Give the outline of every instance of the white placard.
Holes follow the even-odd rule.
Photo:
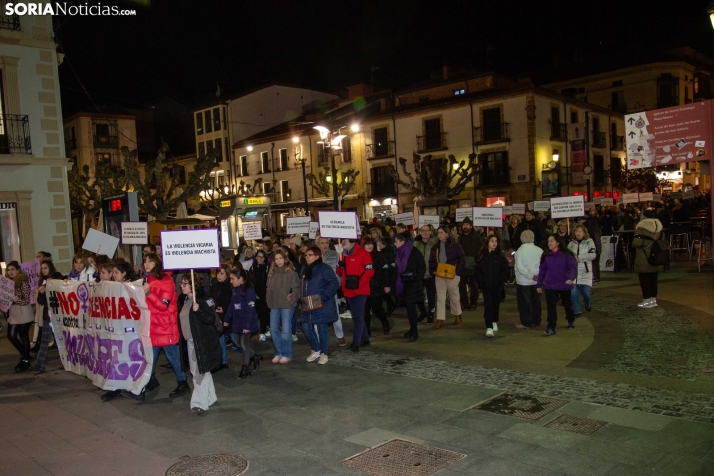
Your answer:
[[[502,207],[473,207],[473,226],[497,228],[501,228],[503,225],[502,221],[503,209]]]
[[[661,199],[661,194],[654,193],[653,196],[653,201],[659,202]]]
[[[548,211],[551,207],[551,202],[549,201],[535,201],[533,211],[537,212],[542,211]]]
[[[639,196],[639,200],[640,202],[644,202],[653,201],[653,199],[654,193],[650,192],[646,193],[640,193]]]
[[[286,233],[289,235],[301,234],[309,233],[309,229],[311,220],[311,216],[304,216],[300,217],[286,217]]]
[[[427,225],[432,225],[436,230],[439,226],[440,222],[440,218],[439,216],[429,215],[419,215],[419,226],[421,227]]]
[[[637,193],[623,193],[621,196],[621,203],[627,204],[630,203],[638,203],[639,201],[639,194]]]
[[[262,234],[261,223],[257,222],[250,223],[242,223],[243,238],[245,241],[254,240],[261,240],[263,236]]]
[[[414,217],[414,212],[407,212],[403,213],[395,214],[393,218],[396,224],[404,224],[405,226],[414,225],[416,224]]]
[[[616,234],[615,236],[601,236],[601,251],[599,259],[600,259],[600,271],[615,271],[615,255],[619,238]]]
[[[601,198],[600,203],[601,206],[610,206],[614,205],[614,199],[612,198]]]
[[[197,269],[220,268],[220,254],[218,228],[201,229],[161,231],[161,240],[163,268],[167,270],[180,269]]]
[[[503,209],[503,214],[509,216],[513,214],[513,210],[512,212],[513,207],[511,206],[504,206]]]
[[[601,204],[601,201],[603,197],[596,197],[593,199],[593,203],[597,205]]]
[[[459,223],[461,222],[467,217],[473,221],[473,207],[468,207],[470,208],[457,208],[456,211],[455,218],[455,222]]]
[[[521,215],[525,214],[526,209],[526,205],[524,204],[513,204],[512,207],[512,214],[517,214]]]
[[[351,239],[357,239],[359,227],[359,223],[357,219],[357,215],[353,212],[343,211],[322,211],[318,211],[320,230],[320,236],[326,238]]]
[[[596,204],[593,202],[586,202],[585,205],[585,210],[588,211],[591,209],[595,208]]]
[[[527,205],[528,206],[528,210],[531,210],[531,212],[534,208],[534,203],[536,202],[528,202]]]
[[[148,222],[121,222],[121,230],[122,236],[121,241],[123,245],[144,245],[149,243]]]
[[[251,268],[254,261],[255,260],[244,260],[246,261],[241,261],[241,264],[243,268],[245,271],[249,271]]]
[[[313,240],[316,239],[317,233],[319,230],[319,222],[312,222],[311,220],[308,234],[308,238]]]
[[[580,195],[581,196],[571,196],[552,198],[550,199],[551,209],[551,217],[554,219],[560,218],[577,217],[585,216],[584,200],[584,196]]]
[[[119,238],[100,232],[96,229],[90,228],[83,244],[82,249],[98,254],[102,254],[112,258],[119,243]]]
[[[682,193],[682,199],[684,200],[689,199],[693,199],[695,198],[695,194],[693,190],[689,190]]]

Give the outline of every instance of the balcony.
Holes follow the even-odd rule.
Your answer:
[[[620,151],[624,150],[624,145],[625,143],[624,136],[615,136],[611,137],[611,150]]]
[[[5,15],[6,7],[6,1],[0,1],[0,28],[5,29],[20,31],[21,27],[19,16],[15,14],[13,15]]]
[[[118,148],[118,136],[100,135],[95,135],[93,142],[95,148]]]
[[[396,187],[394,181],[387,181],[375,183],[367,183],[367,191],[369,199],[395,198],[397,195],[396,191]]]
[[[374,159],[385,158],[394,156],[394,141],[386,141],[385,143],[375,144],[366,144],[367,151],[367,155],[368,159]]]
[[[596,148],[606,148],[606,135],[604,132],[594,131],[593,134],[593,141],[592,146]]]
[[[551,133],[550,138],[551,140],[566,141],[567,139],[567,124],[556,122],[558,123],[551,123]]]
[[[478,145],[501,142],[510,142],[509,131],[509,124],[504,122],[493,126],[474,127],[474,144]]]
[[[0,121],[0,154],[11,155],[32,155],[29,120],[27,115],[17,115],[7,114]]]
[[[442,133],[430,135],[417,136],[417,152],[420,153],[443,150],[447,149],[446,132],[440,132]]]

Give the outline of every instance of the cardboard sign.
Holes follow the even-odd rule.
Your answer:
[[[309,227],[308,238],[313,240],[317,238],[317,233],[319,230],[319,222],[314,222],[310,221]]]
[[[431,225],[436,229],[439,227],[440,223],[440,218],[439,216],[429,215],[419,215],[419,227],[421,227],[427,225]]]
[[[651,192],[647,193],[640,193],[639,196],[639,200],[640,202],[644,202],[653,201],[653,196],[655,195]]]
[[[464,219],[468,217],[469,219],[473,220],[473,207],[470,207],[466,208],[456,208],[455,221],[458,223],[462,222]]]
[[[614,199],[612,198],[601,198],[600,203],[601,206],[610,206],[614,205]]]
[[[517,214],[521,215],[525,214],[526,209],[526,205],[524,204],[513,204],[512,207],[512,214]]]
[[[220,246],[217,228],[206,229],[179,230],[173,231],[161,231],[162,254],[163,268],[167,270],[180,269],[195,269],[220,268]]]
[[[113,236],[108,234],[97,231],[96,229],[90,228],[83,244],[82,249],[99,254],[103,254],[109,257],[113,257],[119,242],[119,238]]]
[[[581,196],[572,196],[551,198],[551,215],[553,219],[585,216],[584,196],[580,195]]]
[[[621,203],[627,204],[630,203],[638,203],[639,201],[639,194],[637,193],[623,193],[621,196]]]
[[[261,224],[257,222],[251,223],[242,223],[243,238],[245,241],[254,240],[258,240],[258,241],[262,239],[262,233]]]
[[[406,213],[395,214],[393,218],[396,224],[404,224],[405,226],[414,225],[416,224],[414,217],[414,212],[404,212]]]
[[[473,207],[473,214],[474,218],[473,222],[473,226],[500,228],[503,226],[503,207]]]
[[[286,218],[286,232],[288,235],[303,234],[309,233],[311,218],[310,216],[305,216],[303,217],[290,217]]]
[[[551,207],[551,202],[549,201],[535,201],[533,211],[537,212],[542,211],[547,211],[552,208]]]
[[[142,245],[149,244],[148,222],[121,222],[121,241],[123,245]]]
[[[327,238],[350,239],[358,239],[359,224],[357,216],[354,212],[342,211],[324,211],[318,210],[320,230],[320,236]]]
[[[0,311],[7,312],[10,307],[13,303],[14,291],[14,281],[4,276],[0,276]]]
[[[39,279],[41,271],[41,261],[38,257],[34,259],[27,262],[20,263],[20,267],[22,271],[28,274],[31,292],[30,297],[30,304],[35,304],[36,296],[34,291],[38,288],[39,284]]]
[[[593,203],[597,205],[601,204],[601,201],[603,197],[596,197],[593,199]]]
[[[513,207],[511,206],[504,206],[503,209],[503,214],[509,216],[513,213],[512,210]]]

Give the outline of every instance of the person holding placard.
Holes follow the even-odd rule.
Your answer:
[[[573,284],[577,276],[577,263],[574,257],[565,244],[555,235],[550,235],[547,239],[548,252],[542,255],[537,284],[537,292],[542,293],[545,288],[548,313],[548,328],[544,331],[544,336],[551,336],[556,333],[557,315],[557,303],[561,300],[565,311],[569,329],[574,328],[574,316],[571,295]]]
[[[432,248],[429,263],[429,271],[435,278],[435,283],[437,300],[436,305],[436,314],[437,322],[433,329],[437,330],[443,327],[445,319],[445,306],[447,294],[450,300],[450,311],[455,317],[454,325],[461,323],[461,317],[462,313],[459,296],[459,287],[460,277],[463,272],[465,264],[465,257],[463,249],[457,241],[451,237],[445,226],[440,226],[437,231],[438,243]]]
[[[330,239],[321,237],[317,239],[317,245],[321,251],[321,258],[323,263],[329,266],[336,275],[336,270],[339,259],[339,253],[335,250],[330,248]],[[347,345],[344,335],[343,327],[341,318],[339,315],[339,307],[337,295],[335,295],[335,303],[338,314],[338,318],[333,324],[333,330],[338,340],[338,345],[343,347]]]
[[[354,352],[358,352],[359,348],[370,345],[369,338],[364,320],[364,311],[367,299],[370,294],[370,281],[374,273],[372,260],[371,256],[352,239],[342,239],[341,245],[343,249],[342,258],[338,263],[337,274],[341,279],[342,292],[347,301],[353,318],[354,326],[352,343],[349,348]]]
[[[413,244],[408,233],[397,235],[395,239],[395,246],[397,247],[396,266],[396,294],[401,297],[406,306],[410,329],[404,336],[411,342],[418,340],[418,331],[417,306],[419,302],[423,304],[424,296],[422,278],[427,268],[424,258],[419,251]]]
[[[292,361],[293,354],[292,343],[292,317],[295,306],[300,298],[300,285],[298,276],[293,264],[283,249],[277,248],[273,253],[273,261],[268,272],[266,298],[268,306],[271,310],[270,319],[270,325],[272,340],[276,354],[272,360],[273,364],[286,364]]]
[[[45,364],[49,347],[49,343],[53,333],[50,323],[49,308],[46,293],[46,286],[49,279],[63,279],[64,277],[61,273],[57,272],[52,261],[44,259],[41,263],[38,292],[36,301],[37,307],[41,308],[42,324],[38,337],[40,341],[37,356],[37,360],[34,369],[38,374],[45,373]]]
[[[482,247],[478,256],[475,268],[476,279],[478,280],[484,299],[484,319],[486,327],[486,337],[494,337],[494,332],[498,331],[499,310],[504,283],[508,277],[509,271],[509,266],[506,259],[501,252],[499,240],[497,236],[493,235],[488,238],[487,245]]]
[[[590,312],[591,308],[592,286],[594,278],[594,268],[593,264],[597,257],[595,244],[591,238],[585,226],[579,223],[574,229],[573,238],[568,245],[568,249],[572,252],[578,264],[577,276],[574,282],[571,297],[573,307],[574,317],[581,316],[580,297],[582,295],[586,310]]]
[[[269,267],[266,251],[261,250],[256,251],[255,259],[250,270],[256,292],[256,309],[258,314],[260,329],[259,341],[262,342],[266,340],[270,322],[270,310],[267,304],[266,298],[267,288],[267,279]]]
[[[31,291],[29,279],[29,275],[21,270],[20,264],[16,261],[12,261],[6,265],[6,277],[14,281],[14,292],[13,301],[7,312],[8,330],[7,336],[9,341],[18,351],[21,357],[20,361],[15,368],[15,372],[23,372],[29,369],[31,359],[29,330],[34,320],[34,317],[30,303],[30,295]]]
[[[223,265],[216,271],[216,276],[211,282],[210,291],[210,295],[215,304],[215,311],[223,323],[225,318],[231,299],[231,290],[230,275],[231,269],[228,265]],[[221,333],[219,340],[222,356],[222,362],[220,366],[217,370],[221,370],[228,369],[227,343],[226,341],[231,339],[229,330],[227,328],[226,332]]]

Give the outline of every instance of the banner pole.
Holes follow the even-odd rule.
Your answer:
[[[194,271],[195,270],[191,269],[191,278],[192,294],[194,302],[196,302],[195,288],[194,279]]]

